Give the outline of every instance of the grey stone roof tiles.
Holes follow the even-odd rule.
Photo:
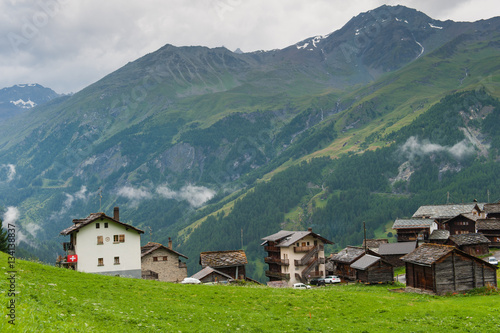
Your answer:
[[[378,253],[381,255],[404,255],[409,253],[415,249],[416,247],[416,242],[397,242],[399,243],[394,243],[382,244],[380,245]]]
[[[394,229],[423,228],[427,228],[432,226],[432,225],[436,222],[432,219],[413,218],[415,219],[397,219],[394,223],[392,228]]]
[[[479,233],[470,233],[466,234],[450,235],[449,239],[459,246],[466,245],[470,245],[481,244],[490,243],[490,242],[483,234]]]

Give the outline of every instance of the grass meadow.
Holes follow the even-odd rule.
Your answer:
[[[436,296],[391,292],[387,289],[401,287],[397,285],[339,285],[315,288],[310,290],[278,289],[253,285],[187,285],[86,274],[26,261],[16,260],[15,297],[8,297],[10,288],[7,255],[0,252],[0,271],[4,277],[0,281],[2,312],[0,332],[236,332],[451,332],[500,332],[500,295],[496,290],[477,291],[464,295]],[[12,298],[15,302],[15,325],[10,324],[8,304]]]

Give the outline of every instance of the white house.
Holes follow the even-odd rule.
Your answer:
[[[265,275],[270,279],[269,285],[286,285],[291,286],[295,283],[300,282],[306,283],[309,279],[325,276],[325,260],[324,245],[334,243],[317,234],[312,232],[311,227],[306,231],[290,231],[282,230],[272,235],[262,238],[265,249],[268,253],[265,262],[270,266]]]
[[[101,213],[93,213],[84,219],[75,219],[72,226],[65,229],[59,233],[66,236],[70,234],[70,242],[64,243],[64,249],[68,254],[67,261],[63,263],[69,267],[78,271],[84,272],[126,277],[141,278],[141,257],[140,234],[145,232],[127,223],[119,222],[119,209],[115,206],[113,218]]]

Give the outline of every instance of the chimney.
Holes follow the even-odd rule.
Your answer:
[[[169,236],[168,247],[170,249],[172,249],[172,241],[170,237]]]
[[[114,207],[114,209],[113,216],[114,220],[119,221],[119,207]]]
[[[312,232],[312,228],[310,226],[308,229],[309,232]]]

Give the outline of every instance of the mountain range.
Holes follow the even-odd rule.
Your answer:
[[[143,241],[165,242],[172,236],[176,250],[190,256],[189,271],[196,271],[199,251],[245,248],[252,277],[263,279],[261,238],[282,228],[299,230],[311,226],[336,243],[329,250],[362,242],[361,221],[366,221],[369,236],[388,236],[392,219],[410,215],[418,204],[443,203],[447,194],[457,201],[500,197],[494,174],[498,171],[498,136],[497,129],[500,63],[500,17],[474,22],[439,21],[406,6],[383,6],[352,18],[342,29],[323,36],[313,36],[281,50],[240,53],[221,48],[165,46],[130,63],[75,94],[54,99],[0,123],[0,198],[11,213],[18,212],[19,234],[27,250],[50,262],[61,251],[59,234],[71,221],[97,211],[111,212],[113,206],[120,206],[123,221],[147,230]]]
[[[0,121],[5,120],[35,106],[40,105],[60,96],[56,92],[49,88],[44,87],[38,84],[19,84],[14,86],[0,89]]]

